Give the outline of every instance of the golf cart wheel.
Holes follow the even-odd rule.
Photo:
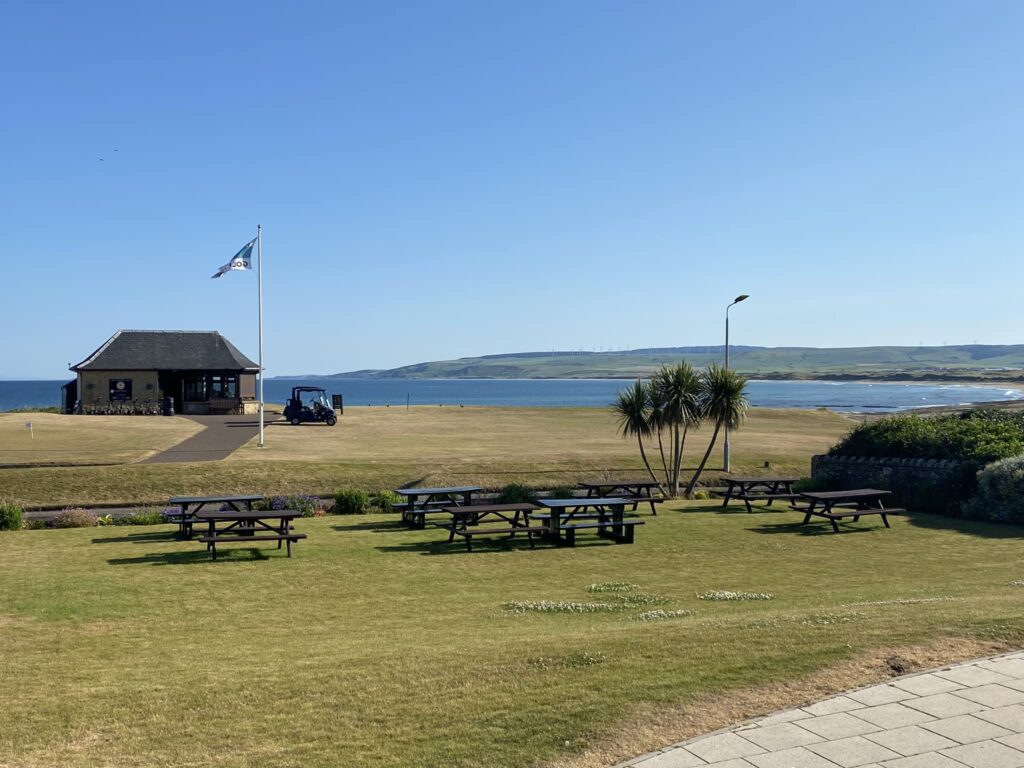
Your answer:
[[[326,424],[331,427],[335,426],[337,422],[337,420],[335,417],[331,416],[326,420]]]
[[[296,426],[300,425],[301,421],[299,417],[298,416],[294,416],[290,419],[290,423],[295,426]]]

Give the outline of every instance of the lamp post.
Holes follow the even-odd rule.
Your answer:
[[[728,372],[729,366],[729,310],[732,306],[749,298],[749,295],[744,294],[736,297],[733,302],[728,305],[726,309],[725,340],[725,368]],[[723,467],[725,472],[730,472],[730,452],[729,429],[726,424],[725,430],[723,456]]]

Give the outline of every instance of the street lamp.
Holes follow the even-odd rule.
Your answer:
[[[725,340],[725,369],[729,370],[729,310],[732,306],[749,298],[749,295],[743,294],[736,297],[732,303],[727,306],[726,311]],[[723,461],[724,471],[729,473],[730,469],[730,452],[729,429],[727,424],[725,428]]]

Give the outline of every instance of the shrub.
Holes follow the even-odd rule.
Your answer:
[[[1024,414],[1003,412],[994,410],[977,410],[936,417],[924,417],[916,415],[900,415],[858,425],[839,443],[830,450],[831,455],[889,458],[914,458],[955,460],[980,464],[1014,456],[1024,453]]]
[[[393,491],[384,489],[378,491],[375,495],[373,501],[373,506],[383,512],[393,512],[393,504],[398,504],[402,502],[402,497]]]
[[[160,511],[145,509],[135,509],[130,515],[115,522],[115,524],[122,525],[153,525],[162,524],[166,522],[165,518]]]
[[[19,530],[24,527],[23,510],[20,506],[11,502],[0,501],[0,530]]]
[[[561,486],[556,486],[550,489],[548,493],[548,497],[556,499],[573,498],[577,490],[571,486],[565,485],[559,485]]]
[[[522,484],[516,483],[511,483],[502,488],[495,499],[496,503],[508,504],[521,503],[535,503],[538,497],[535,490]]]
[[[357,489],[345,488],[337,491],[334,496],[334,506],[332,510],[332,514],[362,514],[366,512],[370,504],[370,499],[368,493]]]
[[[1024,455],[993,462],[977,473],[977,491],[963,507],[964,516],[972,519],[1024,524]]]
[[[86,509],[68,507],[55,514],[52,524],[54,528],[71,528],[94,527],[98,525],[98,518],[94,513]]]

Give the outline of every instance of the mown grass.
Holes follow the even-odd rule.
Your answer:
[[[891,531],[867,521],[836,537],[822,525],[799,529],[795,513],[720,513],[717,506],[673,503],[639,530],[634,546],[616,546],[588,536],[573,550],[483,541],[471,555],[436,530],[408,531],[391,516],[299,520],[298,528],[309,535],[289,560],[273,549],[235,549],[214,564],[197,543],[177,541],[166,528],[0,532],[0,634],[5,652],[0,655],[0,764],[22,766],[525,766],[570,755],[611,734],[640,708],[676,706],[716,692],[796,678],[864,651],[951,636],[1024,640],[1019,588],[1007,585],[1022,576],[1020,528],[919,518],[896,521]],[[637,620],[651,606],[636,598],[618,610],[594,612],[512,612],[504,603],[615,602],[617,594],[588,591],[589,584],[635,584],[624,594],[656,596],[659,609],[694,613],[650,621]],[[714,602],[696,596],[718,590],[772,594],[772,600]],[[907,598],[941,598],[927,603],[896,603]]]
[[[203,429],[198,423],[182,417],[73,416],[45,413],[0,413],[0,465],[105,464],[137,461],[174,445]],[[30,421],[33,426],[31,431],[26,426]]]
[[[350,408],[335,428],[317,425],[295,427],[277,422],[266,429],[266,448],[257,448],[254,439],[225,461],[190,464],[155,464],[96,467],[47,467],[0,470],[0,496],[31,506],[74,504],[149,504],[165,502],[171,495],[227,492],[294,493],[329,493],[345,485],[371,490],[400,487],[412,483],[473,483],[495,488],[514,481],[545,487],[605,476],[639,476],[643,471],[635,441],[619,438],[613,416],[605,409],[449,408]],[[808,474],[811,454],[824,452],[856,422],[830,412],[757,409],[732,439],[733,471]],[[143,429],[146,422],[160,426],[161,418],[105,417],[115,422],[110,429]],[[688,465],[695,465],[709,438],[704,430],[689,437]],[[89,430],[95,417],[54,417],[64,419],[68,429]],[[105,440],[91,442],[99,451]],[[715,468],[718,451],[708,466]]]

